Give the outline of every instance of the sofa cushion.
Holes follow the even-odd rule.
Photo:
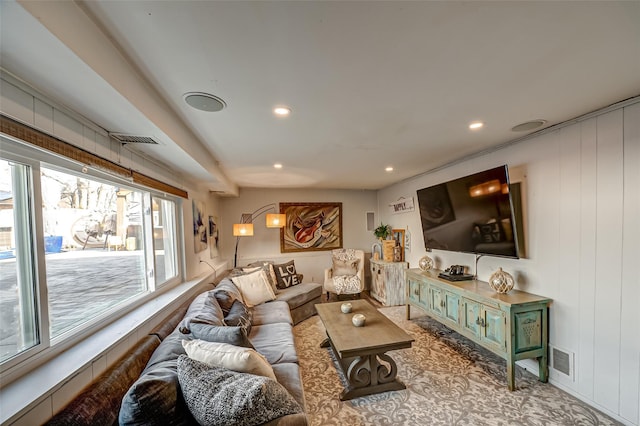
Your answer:
[[[130,389],[123,399],[119,414],[119,422],[120,426],[131,425],[187,425],[192,423],[192,417],[184,402],[177,375],[176,361],[164,361],[156,366],[154,370],[141,377]]]
[[[271,300],[273,300],[277,297],[268,282],[264,270],[261,269],[245,275],[238,276],[231,278],[233,282],[240,290],[244,302],[247,307],[252,307]]]
[[[276,297],[276,300],[287,302],[291,310],[292,310],[312,300],[319,298],[322,294],[322,285],[315,283],[303,283],[280,291]]]
[[[247,330],[240,326],[215,326],[204,324],[193,324],[191,327],[191,334],[192,338],[213,342],[225,343],[233,345],[252,348],[253,347],[248,338]]]
[[[233,371],[258,375],[267,377],[276,380],[273,370],[271,366],[264,357],[253,349],[240,347],[222,343],[208,342],[196,339],[189,341],[184,339],[183,346],[187,355],[191,358],[204,363],[212,367],[223,367]]]
[[[123,398],[119,414],[119,425],[186,425],[192,423],[193,419],[183,399],[177,375],[177,358],[185,353],[182,343],[182,339],[191,338],[176,331],[165,339],[155,351],[141,375],[129,389]]]
[[[235,372],[220,367],[211,367],[182,355],[178,361],[178,373],[187,405],[200,425],[259,425],[280,417],[301,412],[300,406],[290,394],[279,384],[274,380],[265,377]]]
[[[256,306],[251,309],[252,313],[252,326],[275,323],[285,323],[293,325],[292,317],[289,309],[289,305],[284,301],[275,300],[261,305]]]
[[[304,396],[304,392],[302,379],[299,365],[296,363],[281,363],[272,365],[276,379],[296,400],[304,410],[306,403]]]
[[[253,326],[249,339],[256,350],[264,356],[270,364],[289,362],[297,363],[298,359],[294,342],[293,329],[290,324],[282,323],[275,323],[273,324],[266,324],[258,326]]]
[[[224,325],[224,314],[212,290],[201,294],[196,297],[191,304],[184,318],[180,323],[179,328],[181,333],[188,334],[190,331],[191,324],[197,323],[199,324],[220,325]]]

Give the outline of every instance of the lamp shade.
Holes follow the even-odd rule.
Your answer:
[[[251,223],[241,223],[239,224],[234,224],[233,227],[233,236],[252,236],[254,235],[253,228],[253,224]]]
[[[285,226],[286,222],[286,215],[284,214],[267,214],[266,217],[266,227],[271,228],[281,228]]]

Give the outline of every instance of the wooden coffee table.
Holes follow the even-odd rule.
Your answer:
[[[404,384],[396,379],[397,371],[396,363],[386,352],[399,349],[410,348],[414,339],[371,305],[365,300],[350,301],[353,310],[347,314],[342,313],[340,308],[343,302],[325,303],[315,305],[317,312],[325,327],[328,338],[321,343],[321,347],[332,347],[348,383],[347,387],[341,394],[339,398],[343,401],[370,394],[394,390],[401,390],[406,388]],[[366,316],[365,327],[355,327],[352,323],[352,316],[358,312]]]

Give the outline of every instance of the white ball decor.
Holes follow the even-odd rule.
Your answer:
[[[421,270],[426,271],[427,271],[433,268],[434,264],[433,259],[428,256],[424,256],[419,260],[418,265]]]
[[[352,321],[353,325],[357,327],[363,327],[365,324],[366,319],[365,315],[361,314],[355,314],[354,316],[353,314]]]
[[[341,306],[341,311],[344,313],[350,313],[352,309],[352,304],[350,303],[343,303]]]
[[[506,293],[513,289],[514,285],[514,279],[512,275],[507,272],[503,271],[501,267],[489,277],[489,284],[491,288],[495,291],[499,293]]]

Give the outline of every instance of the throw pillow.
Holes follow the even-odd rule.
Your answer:
[[[228,291],[223,289],[218,290],[213,293],[215,297],[222,310],[224,316],[227,316],[231,308],[237,299],[233,294]]]
[[[332,258],[332,264],[333,276],[337,276],[346,275],[351,276],[356,275],[358,271],[359,259],[343,260]]]
[[[233,282],[239,289],[242,295],[245,305],[250,308],[268,301],[275,300],[276,297],[274,292],[268,282],[264,271],[261,269],[254,272],[244,275],[231,278]]]
[[[250,267],[261,266],[268,265],[269,269],[269,273],[268,275],[270,276],[269,280],[275,284],[277,281],[273,266],[274,262],[273,261],[269,261],[263,260],[264,261],[259,261],[253,262],[248,265]]]
[[[204,324],[191,324],[191,336],[196,339],[204,340],[210,342],[226,343],[231,345],[249,348],[254,348],[248,338],[247,330],[240,326],[215,326]]]
[[[201,340],[183,340],[182,343],[187,355],[191,358],[213,367],[223,367],[234,371],[253,374],[271,378],[276,381],[275,375],[271,366],[264,357],[253,349],[247,348],[243,348],[223,343],[208,342]]]
[[[195,323],[214,325],[224,325],[224,314],[212,290],[201,294],[192,301],[185,316],[179,325],[179,331],[185,334],[189,334],[191,325]]]
[[[222,279],[220,283],[212,290],[214,294],[220,291],[225,291],[231,295],[235,299],[243,301],[242,296],[240,291],[237,287],[229,277]]]
[[[288,262],[283,264],[275,264],[273,265],[275,273],[277,280],[277,288],[281,289],[285,289],[291,286],[299,284],[301,282],[296,271],[294,260]]]
[[[230,371],[223,368],[209,366],[185,356],[181,356],[178,360],[178,376],[187,406],[199,424],[207,426],[224,426],[231,425],[250,426],[262,424],[284,416],[303,412],[299,405],[283,386],[273,380],[263,377]]]
[[[273,265],[265,261],[261,262],[256,262],[249,264],[247,268],[242,268],[244,272],[248,273],[256,271],[258,268],[262,268],[265,272],[266,277],[274,292],[277,292],[277,280],[273,269]]]
[[[247,336],[249,335],[251,328],[252,313],[243,303],[236,299],[229,312],[224,319],[226,326],[238,326],[244,329]]]
[[[184,401],[180,389],[177,371],[177,360],[179,356],[186,354],[182,342],[185,336],[176,330],[165,338],[153,353],[141,375],[129,389],[122,399],[119,415],[119,425],[180,425],[193,424],[194,421]]]

